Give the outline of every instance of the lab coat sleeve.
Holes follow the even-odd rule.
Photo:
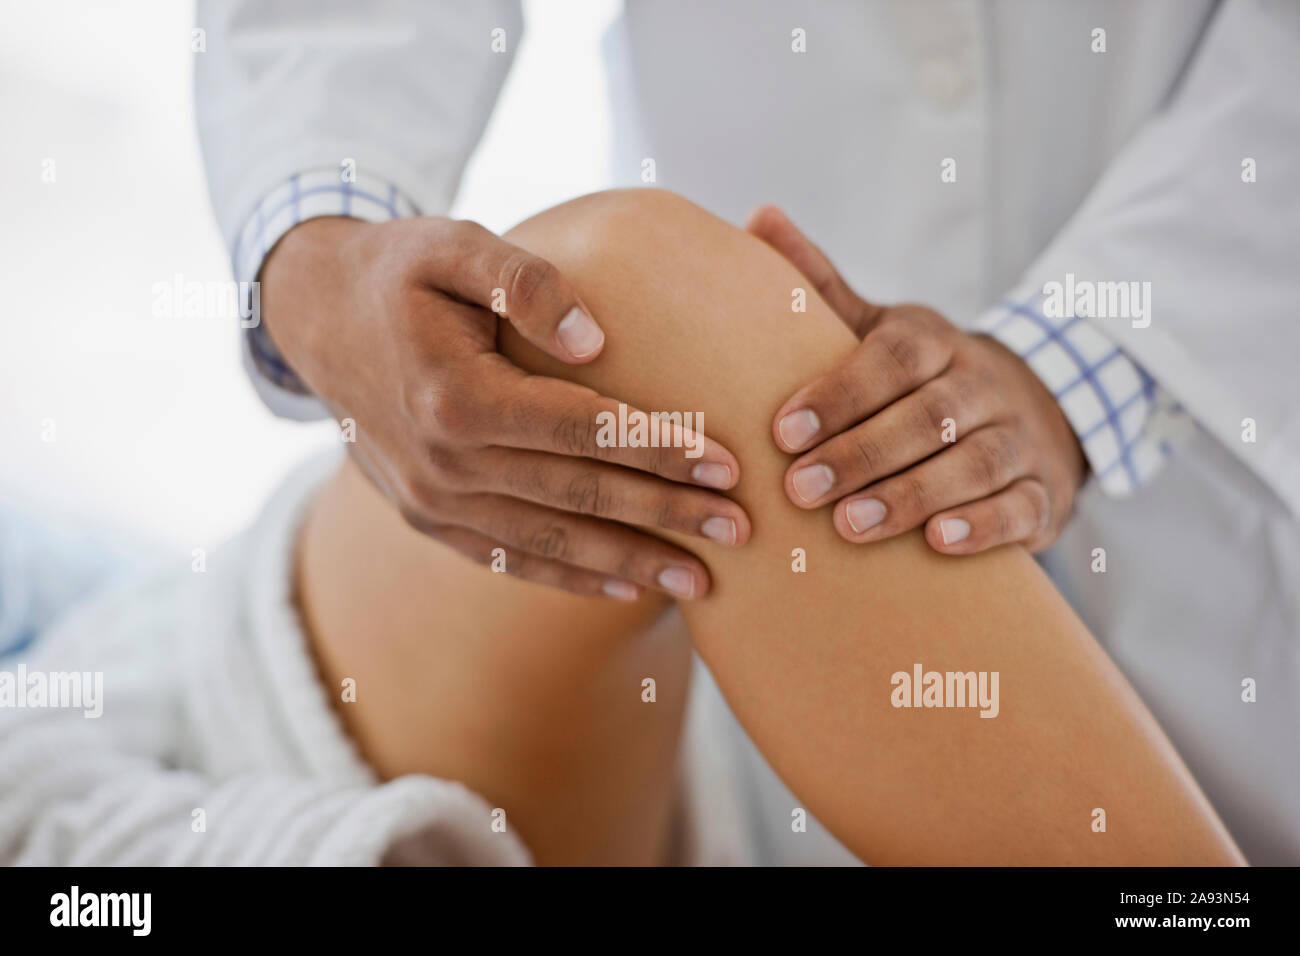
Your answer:
[[[1300,349],[1300,98],[1300,6],[1280,0],[1227,0],[1215,13],[1179,81],[1160,111],[1147,121],[1103,175],[1083,204],[1007,298],[1036,293],[1071,274],[1081,280],[1150,282],[1149,324],[1114,318],[1089,321],[1138,365],[1202,427],[1300,515],[1300,395],[1295,368]]]
[[[272,243],[256,249],[239,249],[264,201],[279,190],[289,190],[296,177],[324,170],[391,189],[404,212],[440,215],[449,211],[466,162],[482,134],[523,32],[519,0],[490,0],[469,4],[446,0],[375,0],[362,4],[323,7],[303,0],[198,0],[195,24],[204,31],[204,51],[196,54],[194,85],[199,138],[215,215],[239,278],[251,280]],[[286,377],[280,381],[258,357],[275,358],[267,337],[254,327],[244,331],[244,356],[259,393],[275,412],[297,418],[323,417],[324,408]]]

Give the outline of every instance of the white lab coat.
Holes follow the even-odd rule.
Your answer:
[[[1059,4],[1017,0],[812,4],[762,0],[631,0],[608,38],[620,180],[638,183],[645,158],[654,158],[657,182],[738,223],[759,202],[778,202],[826,250],[860,292],[873,299],[924,301],[965,325],[1008,292],[1076,276],[1152,282],[1152,322],[1146,329],[1113,319],[1096,324],[1184,405],[1200,427],[1179,441],[1165,470],[1128,500],[1084,490],[1071,526],[1044,560],[1055,579],[1151,706],[1253,863],[1300,863],[1300,394],[1295,378],[1300,334],[1300,6],[1280,0],[1157,0]],[[489,51],[491,28],[522,29],[516,4],[380,1],[346,15],[288,11],[284,3],[200,1],[199,20],[209,33],[208,52],[196,62],[200,128],[216,212],[229,242],[260,197],[294,173],[351,158],[396,183],[429,214],[446,211],[505,74],[507,57]],[[956,159],[956,182],[940,182],[940,164]],[[1256,702],[1242,701],[1245,679],[1256,681]],[[1242,441],[1244,418],[1255,422],[1256,442]],[[1106,572],[1093,571],[1097,548],[1106,549]],[[1257,182],[1242,181],[1246,159],[1254,160]],[[795,29],[804,31],[806,53],[792,50]],[[1106,52],[1093,52],[1097,28],[1105,30]]]

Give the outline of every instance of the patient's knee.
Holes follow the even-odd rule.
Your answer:
[[[730,233],[741,233],[684,198],[660,189],[620,189],[586,195],[539,213],[506,233],[506,239],[551,262],[574,287],[583,303],[607,335],[605,358],[614,350],[647,347],[673,333],[673,315],[702,290],[708,289],[734,256],[726,251]],[[573,378],[578,369],[566,369],[557,362],[531,354],[515,332],[503,323],[500,346],[505,354],[530,370]]]
[[[662,189],[617,189],[585,195],[539,213],[510,230],[506,235],[511,241],[549,260],[564,271],[571,281],[581,282],[584,278],[599,279],[611,265],[619,264],[621,272],[633,267],[644,271],[667,266],[671,257],[679,252],[681,244],[698,245],[689,239],[711,220],[716,227],[723,224],[687,199]]]
[[[607,336],[600,360],[575,369],[532,350],[503,322],[500,345],[505,354],[528,370],[578,380],[605,392],[641,379],[634,367],[672,373],[674,381],[708,381],[719,392],[729,379],[741,377],[745,365],[762,369],[775,403],[799,385],[797,354],[808,354],[807,368],[824,365],[827,357],[852,347],[853,335],[834,317],[813,290],[807,290],[807,308],[796,323],[790,321],[791,290],[807,284],[790,263],[760,240],[670,191],[638,188],[594,193],[541,212],[507,233],[507,239],[552,262],[567,278]]]

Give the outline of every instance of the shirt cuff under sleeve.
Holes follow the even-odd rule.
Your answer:
[[[232,253],[233,274],[238,283],[250,283],[257,279],[267,254],[290,229],[311,218],[345,216],[371,222],[382,222],[421,215],[419,209],[389,181],[360,173],[344,175],[337,166],[297,173],[268,193],[259,203],[238,233]],[[275,414],[288,418],[307,420],[329,417],[327,411],[281,356],[257,313],[255,321],[243,331],[242,344],[244,364],[260,397]]]
[[[1079,439],[1092,472],[1106,495],[1126,497],[1157,474],[1170,450],[1169,438],[1187,423],[1185,413],[1149,374],[1084,318],[1076,316],[1050,317],[1045,314],[1041,292],[1009,296],[982,315],[972,329],[991,336],[1022,358],[1053,395]]]

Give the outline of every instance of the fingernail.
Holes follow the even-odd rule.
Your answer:
[[[948,518],[940,521],[940,531],[943,542],[946,545],[962,541],[969,536],[971,528],[969,522],[960,518]]]
[[[737,538],[737,530],[735,521],[729,518],[718,516],[710,518],[703,522],[701,530],[705,536],[721,544],[730,546],[735,545]]]
[[[638,588],[630,582],[616,579],[609,579],[603,583],[602,590],[609,597],[623,601],[635,601],[638,596]]]
[[[658,577],[658,583],[665,589],[682,597],[689,598],[693,596],[694,586],[694,575],[687,569],[679,567],[670,567],[662,571]]]
[[[604,334],[595,321],[580,308],[575,306],[559,324],[557,328],[557,336],[562,346],[575,358],[583,358],[592,354],[600,349],[604,341]]]
[[[792,483],[796,492],[803,501],[811,502],[825,495],[832,487],[834,483],[834,474],[828,466],[821,464],[800,468],[793,474]]]
[[[785,415],[778,423],[778,432],[787,449],[794,451],[799,449],[812,438],[816,435],[820,427],[820,422],[816,414],[811,409],[802,409]]]
[[[853,500],[846,505],[846,517],[850,526],[855,533],[861,533],[878,524],[883,520],[886,514],[886,508],[879,500],[871,498]]]
[[[692,468],[691,475],[692,479],[700,484],[715,488],[722,489],[729,487],[731,480],[731,469],[727,465],[716,463],[702,462],[697,464]]]

